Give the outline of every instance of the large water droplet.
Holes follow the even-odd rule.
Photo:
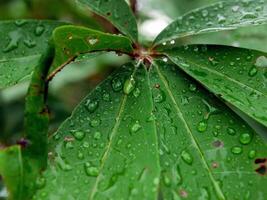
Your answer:
[[[94,38],[88,37],[87,40],[90,45],[94,45],[98,43],[100,41],[96,38]]]
[[[193,156],[192,158],[191,154],[184,150],[183,152],[182,150],[181,156],[182,160],[186,163],[190,165],[193,163]]]
[[[99,172],[98,168],[97,168],[93,166],[91,166],[91,164],[87,162],[87,163],[84,164],[85,173],[89,176],[95,177],[98,176]]]
[[[72,133],[74,134],[73,135],[75,139],[80,141],[84,139],[85,135],[85,133],[81,131],[76,131]]]
[[[28,38],[23,41],[23,42],[25,45],[26,46],[29,48],[32,48],[36,46],[36,42],[30,38]]]
[[[241,154],[243,152],[242,148],[238,146],[235,146],[231,148],[231,152],[234,154]]]
[[[202,120],[204,121],[200,121],[198,124],[197,129],[199,132],[204,132],[208,129],[207,128],[208,125],[206,120]]]
[[[256,151],[254,150],[250,150],[248,154],[249,159],[254,159],[256,156]]]
[[[255,64],[256,68],[257,67],[267,68],[267,58],[265,56],[261,56],[257,58]]]
[[[254,77],[257,73],[258,71],[256,67],[252,67],[252,69],[251,67],[248,74],[250,77]]]
[[[252,138],[251,134],[247,133],[242,133],[239,138],[240,143],[246,145],[250,143],[252,139]]]
[[[133,77],[131,77],[131,78],[126,80],[124,84],[123,90],[126,95],[128,95],[134,90],[135,86],[135,81]]]
[[[130,133],[132,134],[138,132],[142,127],[139,122],[140,121],[136,121],[131,127],[130,129]]]
[[[97,100],[92,100],[90,99],[86,101],[85,105],[88,111],[92,113],[97,109],[99,104]]]

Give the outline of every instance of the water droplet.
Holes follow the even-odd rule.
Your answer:
[[[32,48],[36,46],[36,42],[30,38],[28,38],[23,41],[23,42],[25,45],[26,46],[29,48]]]
[[[248,75],[251,77],[254,77],[257,73],[258,71],[256,67],[252,67],[249,71]]]
[[[237,6],[233,6],[232,9],[233,12],[237,12],[238,11],[240,7],[236,5]]]
[[[253,19],[258,17],[257,14],[258,13],[251,12],[247,12],[246,14],[245,12],[241,18],[242,19]]]
[[[41,176],[37,178],[36,181],[36,186],[39,190],[40,189],[44,187],[46,183],[46,179],[42,176]]]
[[[130,129],[130,133],[132,134],[138,132],[142,127],[139,122],[140,121],[136,121],[131,127]]]
[[[123,85],[121,79],[117,77],[115,77],[112,81],[112,89],[116,92],[121,91],[123,87]]]
[[[227,133],[230,135],[235,135],[236,133],[235,129],[234,129],[230,127],[227,128]]]
[[[97,118],[94,118],[96,119],[92,119],[90,122],[90,125],[93,127],[97,127],[101,124],[101,120]]]
[[[140,96],[141,92],[139,89],[140,88],[136,88],[133,92],[134,97],[136,97],[136,98]]]
[[[87,162],[87,163],[84,164],[85,173],[89,176],[95,177],[98,176],[99,172],[98,168],[91,166],[91,164]]]
[[[96,100],[92,100],[90,99],[86,101],[85,105],[88,111],[92,113],[98,108],[99,102]]]
[[[247,133],[242,133],[239,138],[240,143],[246,145],[250,143],[252,139],[251,134]]]
[[[85,133],[81,131],[76,131],[72,133],[74,134],[73,135],[75,139],[80,141],[84,139],[85,135]]]
[[[199,132],[205,132],[207,129],[208,124],[207,123],[204,119],[202,122],[201,120],[198,124],[197,129]]]
[[[131,78],[126,80],[124,84],[123,90],[126,95],[128,95],[134,90],[135,86],[135,81],[133,77],[131,77]]]
[[[248,154],[249,159],[254,159],[256,156],[256,151],[254,150],[250,150]]]
[[[27,22],[27,21],[23,19],[19,19],[15,21],[15,25],[19,27],[20,27],[26,24]]]
[[[242,148],[238,146],[235,146],[231,148],[231,152],[234,154],[241,154],[243,150],[242,149]]]
[[[175,44],[175,40],[171,40],[170,43],[171,45]]]
[[[100,41],[96,38],[94,38],[88,37],[87,40],[90,45],[94,45]]]
[[[190,165],[193,163],[193,157],[191,156],[192,155],[187,152],[187,151],[183,150],[185,151],[182,151],[181,156],[182,160],[186,163]]]
[[[80,150],[77,155],[78,159],[82,160],[83,158],[84,160],[84,155]]]
[[[265,56],[261,56],[257,58],[255,64],[256,68],[257,67],[267,68],[267,58]]]
[[[96,131],[94,135],[94,139],[97,140],[99,140],[101,137],[102,136],[100,132],[98,131]]]
[[[222,24],[222,23],[226,22],[226,18],[222,15],[218,14],[220,15],[217,15],[218,21],[218,23]]]
[[[36,36],[40,36],[44,33],[45,29],[46,28],[42,25],[38,25],[35,29],[35,32],[34,32]]]
[[[166,57],[164,57],[163,60],[164,62],[168,62],[168,58]]]
[[[191,92],[195,92],[197,89],[196,85],[195,84],[191,84],[189,85],[189,89]]]
[[[153,92],[153,96],[154,102],[159,103],[161,103],[165,101],[166,99],[166,95],[165,94],[161,89],[157,88],[158,89],[154,89]]]

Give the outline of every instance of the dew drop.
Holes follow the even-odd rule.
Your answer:
[[[30,38],[28,38],[23,41],[23,42],[25,45],[26,46],[29,48],[32,48],[36,46],[36,42]]]
[[[261,56],[257,58],[255,64],[256,68],[257,67],[267,68],[267,58],[265,56]]]
[[[86,101],[85,105],[88,111],[92,113],[98,108],[99,102],[96,100],[92,100],[90,99]]]
[[[230,135],[235,135],[236,133],[235,129],[234,129],[230,127],[227,128],[227,133]]]
[[[90,45],[94,45],[100,41],[96,38],[94,38],[88,37],[87,40]]]
[[[36,36],[40,36],[44,33],[45,29],[46,28],[42,25],[38,25],[35,29],[35,32],[34,32]]]
[[[252,139],[251,134],[247,133],[242,133],[239,138],[240,143],[246,145],[250,143]]]
[[[43,188],[46,184],[46,179],[42,176],[41,176],[37,178],[36,181],[36,187],[39,189]]]
[[[121,79],[117,77],[115,77],[112,81],[112,87],[113,91],[117,92],[122,90],[123,86]]]
[[[153,92],[153,98],[154,102],[159,103],[161,103],[165,101],[166,100],[166,96],[164,92],[162,90],[158,89],[154,89]]]
[[[131,127],[130,129],[130,133],[133,134],[139,131],[142,127],[139,122],[140,121],[136,121]]]
[[[97,130],[94,134],[94,138],[95,140],[99,140],[101,137],[102,136],[100,132],[98,131]]]
[[[208,124],[207,123],[204,119],[202,122],[201,120],[198,124],[197,129],[199,132],[205,132],[207,129]]]
[[[250,150],[248,153],[248,158],[250,159],[254,159],[256,156],[256,151],[254,150]]]
[[[135,86],[135,81],[133,77],[131,77],[131,78],[126,80],[124,84],[123,90],[126,95],[128,95],[134,90]]]
[[[140,96],[141,92],[139,89],[140,88],[136,88],[133,92],[134,97],[136,97],[136,98]]]
[[[98,127],[101,123],[100,119],[98,118],[94,118],[96,119],[92,119],[90,122],[90,125],[93,127]]]
[[[193,163],[193,157],[191,156],[192,155],[187,152],[187,151],[183,150],[185,151],[182,151],[181,156],[182,160],[186,163],[190,165]]]
[[[98,176],[99,172],[98,168],[91,166],[91,164],[87,162],[87,163],[84,164],[84,166],[85,172],[87,176],[95,177]]]
[[[75,139],[80,141],[84,139],[85,135],[85,133],[81,131],[76,131],[72,133],[74,134],[73,135]]]
[[[249,71],[248,75],[251,77],[254,77],[258,72],[257,68],[256,67],[252,67]]]
[[[243,152],[242,148],[238,146],[235,146],[231,148],[231,152],[234,154],[238,154],[237,155],[242,153]]]

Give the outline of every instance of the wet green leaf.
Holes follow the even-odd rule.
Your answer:
[[[259,175],[260,164],[255,164],[255,159],[267,157],[266,143],[245,123],[229,109],[213,96],[190,79],[174,65],[168,64],[162,61],[156,61],[148,71],[141,65],[137,68],[127,64],[109,77],[83,100],[50,140],[48,169],[43,173],[44,183],[37,192],[35,198],[50,199],[94,199],[105,200],[111,197],[115,199],[182,199],[186,197],[190,199],[196,199],[200,197],[204,199],[256,199],[267,195],[264,189],[267,180],[265,175]]]
[[[250,0],[240,1],[236,1],[220,2],[207,7],[194,10],[183,16],[179,18],[173,22],[158,35],[154,42],[155,45],[159,45],[160,43],[164,45],[165,43],[178,38],[200,34],[204,33],[235,29],[239,27],[254,25],[266,24],[267,20],[266,13],[266,9],[267,9],[265,0],[250,1]]]
[[[138,37],[137,26],[136,20],[133,13],[128,5],[125,0],[79,0],[76,2],[80,3],[89,8],[93,11],[102,16],[111,22],[117,28],[124,34],[130,37],[132,41],[137,41]]]
[[[170,50],[167,54],[171,59],[174,62],[181,68],[204,85],[214,93],[236,107],[257,121],[267,126],[267,84],[267,54],[262,52],[224,46],[204,46],[192,46]]]
[[[77,55],[83,54],[94,51],[116,51],[122,53],[129,53],[133,51],[132,45],[130,40],[126,37],[118,35],[114,35],[94,30],[88,28],[69,25],[65,25],[67,26],[62,26],[56,29],[53,34],[53,38],[55,45],[55,50],[56,54],[52,69],[53,70],[66,62],[70,59],[74,59]]]
[[[48,51],[49,45],[48,41],[52,35],[52,31],[57,27],[64,23],[53,21],[31,20],[17,20],[15,21],[2,21],[0,24],[0,66],[0,89],[11,86],[30,78],[34,68],[40,64],[40,60],[42,55]]]

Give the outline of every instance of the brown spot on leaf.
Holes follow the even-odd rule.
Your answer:
[[[261,164],[266,162],[267,160],[266,158],[258,158],[256,159],[255,160],[255,164]]]
[[[224,146],[224,143],[222,142],[223,141],[217,140],[213,142],[213,146],[217,148],[220,148]]]
[[[187,194],[186,190],[182,189],[179,191],[179,195],[183,198],[187,198],[188,196],[188,192]]]
[[[255,170],[258,174],[263,175],[265,175],[267,170],[265,165],[261,165],[260,167]]]

